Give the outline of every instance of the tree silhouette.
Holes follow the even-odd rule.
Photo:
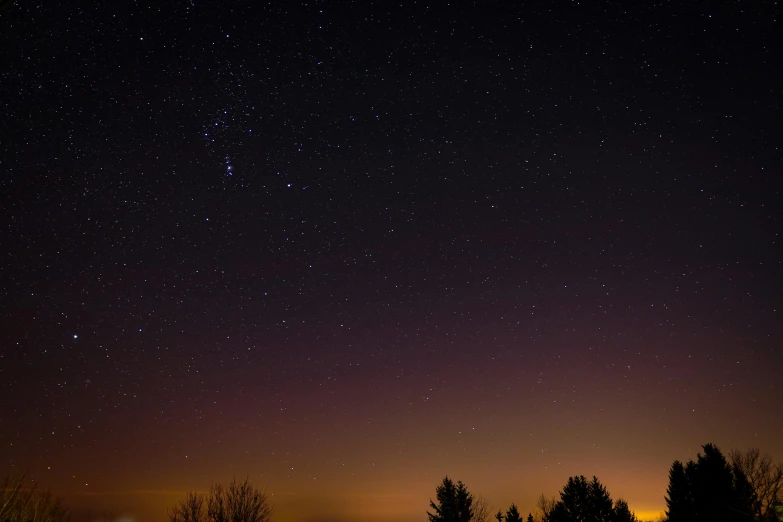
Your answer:
[[[594,476],[590,482],[583,476],[570,477],[560,494],[560,500],[556,502],[549,502],[545,496],[539,498],[539,507],[543,514],[542,521],[547,522],[638,522],[636,516],[630,509],[626,501],[619,499],[613,503],[607,490]],[[532,521],[533,517],[529,514],[528,522]]]
[[[743,452],[736,450],[729,453],[732,469],[736,473],[742,473],[751,489],[750,502],[750,509],[755,519],[760,522],[770,522],[778,520],[777,507],[783,507],[783,464],[775,464],[769,455],[762,455],[759,450],[754,448]]]
[[[486,498],[481,495],[479,495],[474,498],[472,506],[472,516],[470,520],[472,522],[490,522],[492,508]]]
[[[667,507],[666,515],[668,522],[689,522],[695,518],[695,509],[688,481],[683,464],[679,461],[675,460],[672,465],[669,472],[669,485],[667,489],[667,495],[665,499]]]
[[[753,506],[755,497],[752,486],[741,468],[730,466],[718,447],[712,444],[703,445],[704,454],[699,453],[695,462],[691,460],[684,466],[676,460],[671,467],[666,499],[668,522],[747,522],[753,520]]]
[[[521,516],[516,505],[512,503],[506,513],[505,518],[505,522],[522,522]]]
[[[710,443],[703,446],[704,454],[698,453],[695,465],[686,467],[686,473],[692,492],[696,514],[695,522],[745,522],[750,520],[750,507],[744,504],[742,496],[742,481],[747,480],[741,477],[739,484],[725,458],[716,445]]]
[[[607,490],[595,476],[589,483],[584,476],[570,477],[560,494],[561,500],[556,503],[554,508],[546,519],[546,522],[610,522],[614,513],[612,501]]]
[[[7,522],[60,522],[66,520],[68,515],[68,510],[65,506],[62,498],[53,497],[50,490],[38,490],[35,481],[27,487],[23,487],[27,475],[23,474],[13,478],[7,477],[0,486],[0,520]]]
[[[204,496],[200,495],[195,492],[189,492],[184,500],[183,498],[168,514],[170,522],[205,522],[206,512],[204,508]]]
[[[635,515],[630,509],[626,501],[622,499],[618,499],[614,505],[614,512],[612,518],[612,522],[639,522]]]
[[[265,492],[257,490],[247,478],[239,483],[235,478],[226,486],[219,484],[213,484],[206,496],[191,492],[169,512],[169,522],[269,522],[274,511]]]
[[[499,522],[503,522],[504,518],[503,514],[501,510],[497,510],[499,511],[495,514],[495,519]]]
[[[698,453],[696,465],[687,468],[686,473],[690,472],[688,478],[691,485],[698,521],[716,520],[720,515],[728,520],[737,518],[730,515],[731,508],[736,508],[735,504],[736,498],[732,473],[725,458],[717,447],[712,444],[703,445],[704,454]]]
[[[473,495],[469,493],[466,487],[461,481],[456,484],[446,476],[441,483],[436,489],[436,496],[437,504],[431,500],[430,505],[434,513],[427,512],[428,518],[430,522],[470,522],[473,515]]]
[[[539,520],[543,521],[548,520],[553,510],[556,503],[555,497],[548,497],[542,493],[536,501],[536,505],[540,514],[538,514],[534,520]]]

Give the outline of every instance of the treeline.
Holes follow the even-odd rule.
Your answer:
[[[783,522],[783,465],[774,463],[769,455],[763,455],[756,449],[745,451],[731,451],[728,460],[714,444],[706,444],[696,458],[685,464],[675,460],[669,471],[669,484],[665,496],[666,505],[665,522]],[[559,493],[559,499],[542,495],[538,499],[536,512],[527,514],[525,522],[640,522],[623,499],[613,501],[606,487],[595,477],[572,476]],[[492,522],[492,517],[498,522],[522,522],[523,518],[515,504],[493,514],[485,498],[474,496],[461,481],[455,483],[447,476],[436,489],[436,499],[430,501],[429,522]]]
[[[560,500],[541,496],[538,501],[538,511],[535,515],[530,512],[524,520],[517,506],[513,502],[506,511],[499,510],[491,516],[485,498],[474,496],[461,481],[455,483],[446,476],[436,490],[436,501],[430,501],[431,512],[426,512],[430,522],[491,522],[492,517],[499,522],[588,522],[639,522],[623,499],[613,500],[606,489],[595,476],[590,480],[583,476],[575,476],[569,478],[567,483],[560,492]]]
[[[783,465],[756,450],[732,451],[727,459],[714,444],[706,444],[696,458],[686,463],[674,461],[669,472],[669,484],[665,495],[666,509],[664,520],[668,522],[783,522]],[[589,522],[638,522],[637,518],[623,499],[612,500],[607,488],[595,477],[572,476],[559,493],[559,499],[542,495],[538,499],[536,513],[530,513],[524,518],[514,503],[505,510],[494,511],[487,500],[470,492],[461,481],[456,483],[446,476],[436,490],[435,500],[430,500],[429,522]],[[274,510],[266,493],[253,486],[248,479],[241,481],[234,480],[227,485],[213,484],[206,494],[189,493],[168,511],[169,522],[271,522]],[[24,475],[13,479],[6,479],[0,490],[0,522],[69,522],[71,518],[62,498],[54,497],[49,490],[39,490],[33,482],[27,483]],[[104,522],[113,522],[115,517],[105,514],[100,519]]]
[[[258,489],[247,479],[239,482],[235,479],[226,485],[213,484],[206,494],[190,492],[168,512],[169,522],[270,522],[274,510],[265,492]],[[0,488],[0,522],[74,522],[73,518],[62,498],[53,496],[50,490],[39,490],[35,482],[27,480],[26,475],[20,475],[14,478],[6,478]],[[98,516],[87,515],[85,522],[116,522],[117,518],[114,513],[108,512]]]

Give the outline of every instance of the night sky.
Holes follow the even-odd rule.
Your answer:
[[[247,476],[268,491],[280,522],[421,522],[436,487],[446,473],[503,510],[514,501],[526,515],[541,493],[554,496],[572,474],[593,475],[645,519],[663,512],[668,469],[674,459],[689,460],[709,441],[726,451],[756,447],[783,461],[783,332],[781,328],[781,166],[783,162],[781,8],[777,2],[279,2],[66,2],[15,0],[0,11],[0,475],[27,470],[77,511],[111,509],[134,522],[164,522],[167,509],[188,490]]]

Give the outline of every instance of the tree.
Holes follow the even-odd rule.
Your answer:
[[[686,476],[690,485],[696,514],[695,522],[747,522],[751,516],[748,500],[744,494],[747,489],[745,485],[747,479],[741,474],[735,474],[718,447],[713,444],[709,443],[703,446],[704,454],[698,453],[696,463],[690,463],[686,469]]]
[[[473,513],[470,522],[490,522],[492,508],[486,498],[480,495],[473,500]]]
[[[639,522],[625,500],[619,498],[614,504],[607,490],[595,476],[590,482],[583,476],[569,477],[567,484],[561,492],[559,501],[549,500],[543,495],[539,498],[538,505],[543,514],[542,521],[547,522]],[[528,518],[528,522],[533,520],[532,514]]]
[[[688,478],[690,483],[696,509],[697,520],[704,522],[719,520],[743,520],[734,512],[738,509],[737,494],[734,488],[734,476],[725,458],[717,446],[710,443],[703,446],[704,454],[697,454],[696,465],[688,468],[691,472]]]
[[[62,498],[53,497],[50,490],[43,491],[37,489],[37,484],[33,481],[28,487],[24,487],[26,475],[22,474],[16,477],[7,477],[0,487],[0,520],[7,522],[60,522],[66,520],[69,511],[65,506]]]
[[[238,483],[235,479],[226,486],[217,483],[211,487],[207,503],[207,510],[209,518],[212,522],[267,522],[271,520],[274,510],[268,500],[267,493],[257,490],[247,478],[243,481]]]
[[[270,522],[274,511],[265,492],[258,490],[247,478],[240,483],[235,478],[226,486],[219,484],[213,484],[206,495],[191,492],[168,513],[170,522]]]
[[[205,522],[206,513],[204,507],[204,496],[200,495],[195,492],[189,492],[184,500],[183,498],[168,514],[170,522]]]
[[[733,486],[735,497],[734,503],[738,512],[742,512],[742,519],[748,522],[754,519],[753,514],[753,508],[756,503],[756,496],[751,485],[746,476],[742,471],[729,465],[733,479]]]
[[[496,518],[497,522],[503,522],[504,518],[503,514],[501,510],[497,510],[499,511],[495,514],[495,520]]]
[[[718,447],[711,443],[702,446],[704,453],[698,453],[696,461],[691,460],[684,466],[676,460],[671,467],[666,499],[667,507],[667,521],[672,522],[746,522],[753,520],[752,507],[755,497],[752,487],[741,468],[730,466]]]
[[[775,464],[769,455],[762,455],[759,450],[754,448],[743,452],[735,449],[729,453],[732,470],[736,473],[741,473],[745,478],[751,490],[750,501],[750,509],[755,519],[760,522],[777,521],[776,507],[783,506],[783,463]]]
[[[557,502],[546,520],[548,522],[609,522],[614,514],[612,501],[607,490],[595,476],[589,483],[584,476],[570,477],[560,494],[561,500]]]
[[[506,522],[522,522],[521,516],[516,505],[512,503],[506,513],[505,518]]]
[[[537,514],[536,520],[544,521],[548,520],[554,508],[556,501],[554,497],[548,497],[542,493],[538,498],[536,502],[536,506],[541,514]]]
[[[532,514],[533,513],[529,513],[527,517],[526,522],[534,522],[534,518]]]
[[[622,499],[618,499],[614,505],[614,510],[612,518],[612,522],[639,522],[634,513],[630,509],[626,501]]]
[[[689,522],[695,518],[695,513],[693,500],[683,464],[679,461],[675,460],[672,465],[669,472],[669,485],[667,489],[667,495],[665,499],[667,507],[666,515],[668,522]]]
[[[466,487],[461,481],[456,484],[446,476],[440,485],[436,487],[436,496],[437,504],[431,500],[430,505],[434,512],[433,513],[427,512],[428,518],[430,522],[470,522],[473,515],[473,495],[469,493]]]

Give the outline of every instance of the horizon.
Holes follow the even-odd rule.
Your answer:
[[[398,514],[383,516],[374,513],[348,515],[344,514],[317,516],[302,515],[300,510],[289,507],[283,511],[288,515],[281,517],[276,509],[274,520],[281,522],[306,520],[313,522],[321,521],[348,522],[359,520],[381,522],[391,520],[404,521],[422,520],[422,508],[416,511],[404,510]],[[103,519],[103,513],[112,513],[115,522],[138,522],[142,521],[159,522],[169,521],[166,513],[160,514],[157,509],[123,510],[114,509],[109,502],[104,509],[97,509],[94,504],[89,502],[84,506],[71,509],[72,513],[77,520],[93,521]],[[63,496],[67,505],[80,506],[81,503],[72,499],[97,497],[112,498],[137,498],[145,496],[164,497],[168,500],[165,504],[169,510],[190,491],[205,492],[209,486],[198,489],[185,489],[178,491],[118,491],[75,494]],[[663,506],[659,511],[638,511],[629,501],[629,505],[641,522],[658,521],[664,514]],[[321,500],[332,497],[320,496],[313,496],[303,503],[314,511],[325,504]],[[368,494],[366,495],[349,495],[348,498],[365,497],[369,500],[376,500],[380,497],[390,497],[394,499],[409,498],[413,495],[396,495]],[[531,503],[529,509],[524,509],[520,502],[515,502],[525,516],[529,513],[536,513],[535,503]],[[513,500],[504,504],[496,506],[490,502],[490,506],[495,506],[493,513],[499,509],[504,509],[514,502]],[[272,503],[276,504],[275,493],[267,487],[266,490]],[[294,494],[277,493],[277,496],[296,497]],[[428,504],[424,511],[430,511]],[[433,493],[424,504],[434,495],[434,486]],[[612,499],[625,498],[619,496]]]
[[[333,488],[319,494],[308,492],[304,494],[277,490],[256,480],[250,475],[231,475],[240,479],[246,477],[269,496],[269,500],[275,509],[274,520],[280,522],[297,521],[320,522],[351,522],[360,520],[382,522],[393,520],[404,522],[423,519],[426,512],[431,510],[428,504],[434,497],[435,487],[443,477],[434,481],[431,487],[420,480],[415,488],[390,486],[370,488],[363,493],[352,493]],[[102,520],[107,512],[114,516],[114,522],[137,521],[163,522],[168,520],[167,512],[190,491],[205,493],[213,482],[228,483],[228,478],[185,489],[107,491],[73,492],[52,492],[62,495],[77,520]],[[684,462],[696,458],[695,453],[671,459],[663,474],[659,506],[644,503],[656,495],[647,495],[617,477],[610,481],[596,475],[607,488],[613,500],[625,499],[640,522],[657,521],[664,517],[665,505],[663,500],[668,480],[668,470],[675,459]],[[508,484],[503,487],[499,502],[462,478],[447,474],[451,479],[465,481],[471,492],[488,500],[492,514],[499,509],[504,510],[513,503],[518,506],[523,517],[530,513],[538,513],[535,502],[541,494],[558,499],[566,477],[580,475],[590,477],[595,474],[574,471],[565,477],[556,492],[542,491],[538,493],[522,491],[508,495],[514,488]],[[492,481],[476,482],[492,489]],[[554,473],[548,473],[547,478],[554,479]],[[344,504],[343,508],[335,508],[339,504]],[[395,488],[397,493],[387,493]]]

